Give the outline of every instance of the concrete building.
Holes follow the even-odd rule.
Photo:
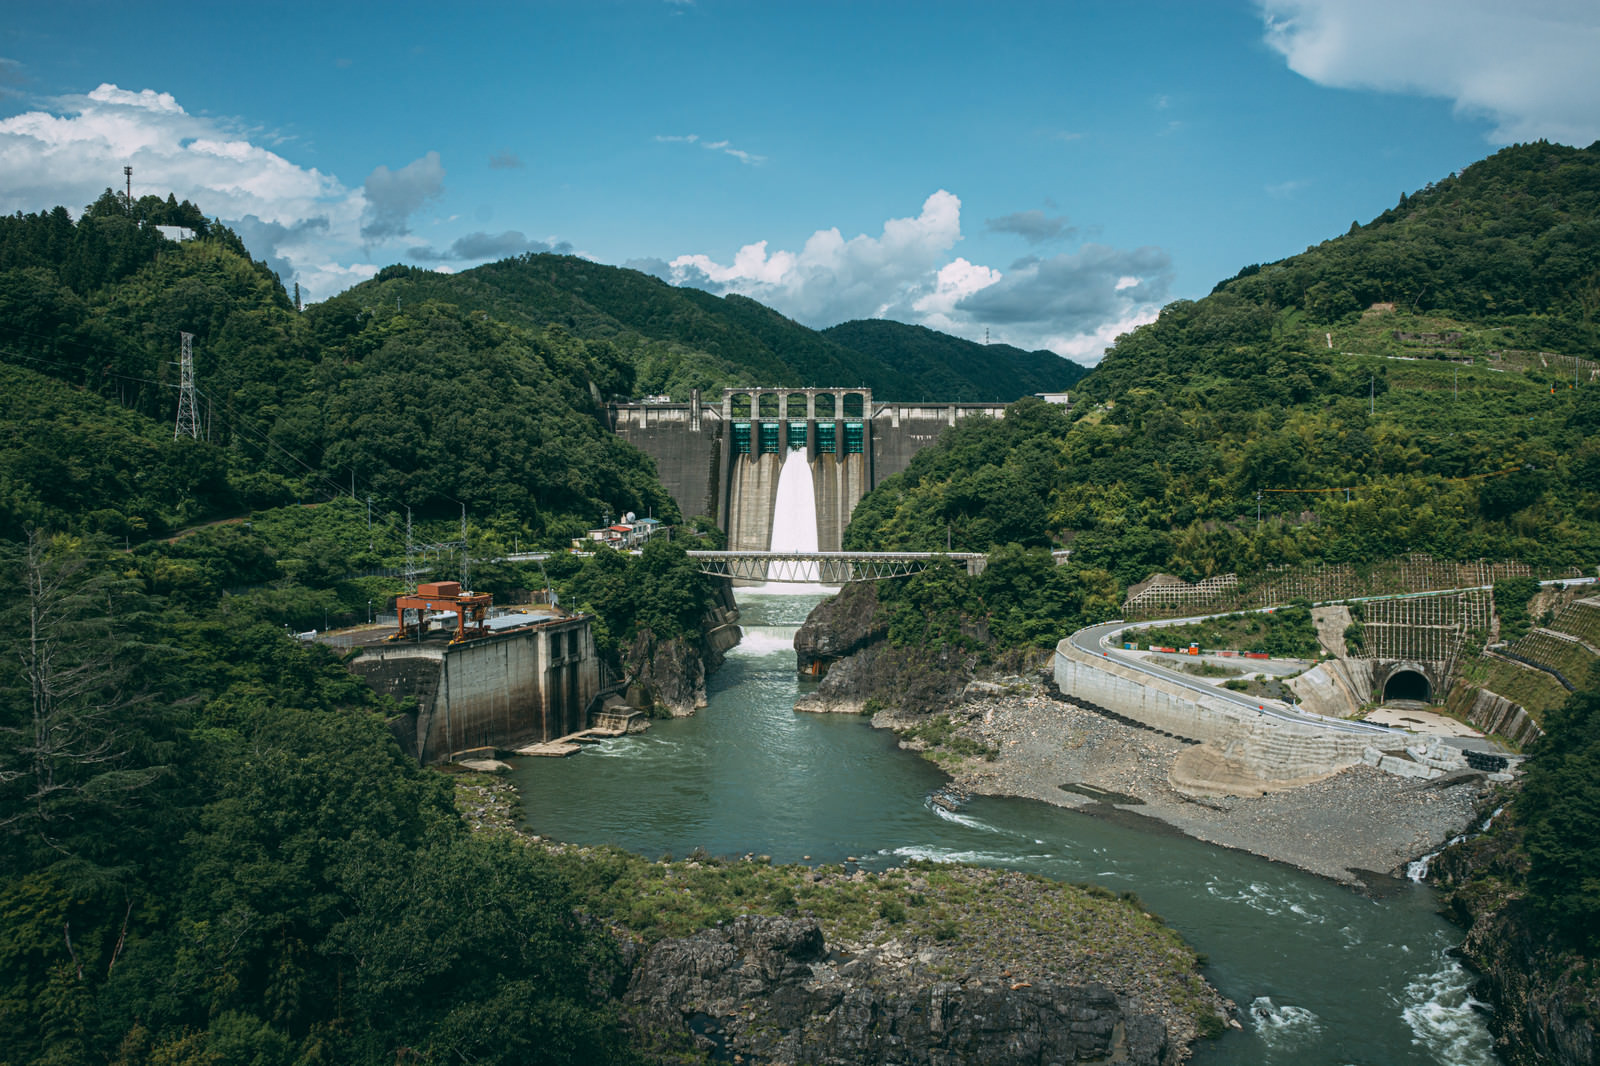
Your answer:
[[[460,752],[489,748],[499,750],[556,739],[584,729],[600,689],[600,668],[588,616],[541,605],[486,618],[480,635],[452,640],[453,630],[437,626],[398,640],[379,637],[362,645],[349,667],[376,690],[400,701],[404,710],[389,723],[403,750],[425,764],[450,762]]]

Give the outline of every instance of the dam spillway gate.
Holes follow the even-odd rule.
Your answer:
[[[709,514],[727,535],[730,551],[763,552],[772,549],[780,473],[790,452],[805,451],[815,500],[816,550],[838,553],[853,509],[865,495],[889,477],[906,469],[912,457],[960,419],[973,416],[1004,417],[1004,403],[920,402],[877,402],[867,388],[745,388],[724,389],[720,404],[705,404],[696,389],[687,403],[614,403],[606,409],[610,429],[654,458],[660,479],[685,517]]]

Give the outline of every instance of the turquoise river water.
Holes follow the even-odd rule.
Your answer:
[[[821,597],[740,593],[746,640],[710,680],[709,706],[692,718],[657,723],[646,733],[607,741],[569,759],[522,759],[513,774],[532,831],[579,844],[613,843],[645,856],[686,855],[698,846],[718,855],[767,854],[778,862],[838,863],[852,856],[872,870],[919,858],[1013,868],[1071,882],[1094,882],[1116,891],[1132,890],[1209,959],[1206,977],[1239,1005],[1243,1030],[1198,1047],[1197,1064],[1434,1064],[1464,1066],[1497,1063],[1486,1027],[1469,994],[1471,978],[1446,952],[1463,934],[1436,914],[1434,893],[1406,881],[1379,900],[1277,864],[1138,825],[1123,825],[1031,801],[977,797],[956,814],[928,802],[945,777],[935,766],[896,747],[895,737],[856,717],[796,714],[794,630]]]

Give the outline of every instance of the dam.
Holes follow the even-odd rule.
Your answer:
[[[856,503],[883,480],[906,469],[914,455],[960,419],[975,416],[1004,417],[1004,403],[920,402],[879,402],[867,388],[740,388],[724,389],[720,404],[706,404],[696,389],[687,403],[617,403],[607,407],[609,428],[656,460],[659,477],[685,517],[708,514],[726,534],[732,551],[771,551],[781,471],[791,453],[803,451],[810,469],[815,515],[815,551],[837,552]]]

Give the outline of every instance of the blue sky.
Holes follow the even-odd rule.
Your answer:
[[[1184,3],[801,3],[686,0],[496,4],[111,4],[12,4],[0,32],[0,211],[82,208],[133,165],[135,194],[173,192],[221,218],[311,300],[326,298],[394,261],[455,271],[523,250],[563,250],[719,291],[747,293],[814,327],[877,315],[1095,361],[1107,342],[1172,299],[1197,297],[1245,264],[1284,257],[1369,219],[1409,192],[1514,142],[1541,137],[1584,146],[1600,136],[1600,5],[1570,0],[1483,0],[1196,0]]]

